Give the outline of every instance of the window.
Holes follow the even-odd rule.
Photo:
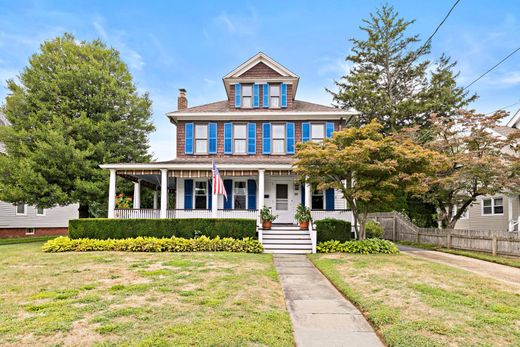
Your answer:
[[[207,182],[203,181],[198,181],[200,182],[195,182],[195,209],[207,209]]]
[[[252,106],[252,85],[242,85],[242,108],[251,108]]]
[[[27,205],[23,204],[17,204],[16,206],[15,204],[16,211],[16,215],[26,215],[27,213]]]
[[[285,125],[283,124],[273,124],[272,127],[272,153],[275,154],[284,154],[285,152]]]
[[[234,209],[241,210],[247,209],[246,208],[246,200],[247,196],[246,183],[245,181],[235,181],[234,184],[234,195],[233,193],[234,201]]]
[[[311,207],[314,211],[314,209],[319,210],[323,210],[324,208],[324,196],[323,191],[313,190],[312,195],[311,203]]]
[[[247,128],[246,124],[234,124],[233,129],[234,152],[236,154],[246,154],[247,146]]]
[[[35,228],[26,228],[25,235],[34,235],[35,233]]]
[[[270,102],[269,104],[270,108],[280,108],[280,85],[278,84],[274,84],[276,85],[269,85],[270,90],[269,93],[270,98]]]
[[[323,142],[323,140],[325,136],[325,125],[323,124],[311,124],[311,140],[314,142]]]
[[[487,199],[482,199],[482,215],[499,215],[503,214],[504,210],[503,205],[503,198],[491,198]]]
[[[195,125],[195,153],[197,153],[204,154],[208,152],[208,128],[207,124],[199,124]]]
[[[460,218],[461,219],[468,219],[469,217],[469,205],[464,212],[462,214]],[[454,206],[453,215],[457,214],[459,209],[459,207],[458,206]]]
[[[39,216],[45,216],[45,210],[46,209],[37,207],[36,211],[36,215]]]

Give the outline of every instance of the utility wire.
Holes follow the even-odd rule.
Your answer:
[[[520,47],[519,47],[513,51],[500,61],[477,78],[474,80],[463,89],[464,90],[468,89],[469,87],[478,81],[501,64],[513,55],[520,50]]]
[[[433,38],[436,34],[440,28],[445,22],[451,14],[460,1],[461,0],[456,0],[448,12],[443,19],[439,24],[434,31],[425,42],[422,47],[421,47],[417,53],[418,56],[426,47],[431,42]]]
[[[513,106],[520,104],[520,101],[518,101],[514,103],[509,105],[505,106],[499,108],[494,111],[487,113],[485,114],[488,115],[493,114],[501,110],[505,110]]]

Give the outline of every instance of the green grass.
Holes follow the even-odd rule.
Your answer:
[[[34,345],[165,346],[240,346],[244,345],[293,346],[292,330],[282,293],[270,255],[237,253],[136,253],[99,252],[50,254],[41,252],[41,243],[25,243],[0,246],[0,282],[2,286],[0,293],[0,345]]]
[[[0,239],[0,245],[18,244],[21,243],[42,242],[50,240],[55,238],[59,236],[35,236],[33,237],[24,237],[4,238]]]
[[[450,249],[429,244],[418,244],[414,242],[399,241],[400,244],[406,245],[414,247],[432,250],[439,251],[452,254],[464,256],[486,261],[509,266],[520,268],[520,257],[511,257],[498,255],[494,256],[491,254],[483,252],[462,250]]]
[[[361,309],[389,346],[512,346],[520,346],[520,288],[512,285],[508,285],[462,270],[406,255],[360,255],[338,254],[317,254],[308,256],[311,260],[343,294]]]

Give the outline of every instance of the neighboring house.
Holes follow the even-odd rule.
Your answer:
[[[67,235],[68,220],[78,218],[78,205],[75,204],[63,207],[58,207],[47,209],[42,209],[24,204],[15,205],[5,202],[0,201],[0,238],[9,237],[32,236],[57,235]],[[9,126],[9,122],[3,113],[0,112],[0,126]],[[0,142],[0,155],[7,155],[5,151],[4,145]]]
[[[166,114],[177,129],[177,154],[175,159],[162,162],[105,164],[100,167],[110,170],[109,218],[164,218],[183,217],[251,218],[259,220],[259,208],[269,206],[278,218],[274,223],[295,224],[294,215],[297,204],[302,203],[311,208],[314,220],[331,217],[352,221],[352,215],[340,193],[333,190],[317,191],[298,183],[292,169],[296,143],[308,141],[321,141],[346,125],[355,112],[338,109],[296,99],[299,77],[263,53],[258,53],[222,78],[227,99],[189,108],[185,89],[180,89],[177,111]],[[134,210],[115,210],[116,175],[134,182]],[[311,251],[306,239],[299,247],[294,240],[279,240],[277,247],[268,233],[260,230],[259,235],[267,251]],[[212,174],[212,160],[216,163],[224,182],[228,198],[211,196]],[[153,209],[140,209],[140,192],[142,185],[155,191]],[[167,206],[167,196],[175,193],[176,206]],[[293,230],[291,225],[278,228],[287,235]],[[160,190],[161,204],[157,201]]]
[[[511,231],[520,231],[520,194],[517,192],[506,194],[497,194],[493,196],[481,196],[471,205],[463,216],[456,224],[456,229],[468,229],[502,231],[508,230]],[[506,126],[498,126],[492,129],[498,136],[507,137],[515,133],[520,132],[520,111],[519,109]],[[504,148],[504,151],[512,151],[508,148]]]

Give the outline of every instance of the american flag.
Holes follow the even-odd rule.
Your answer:
[[[224,196],[227,201],[227,194],[223,181],[221,177],[214,161],[212,163],[213,181],[213,183],[212,187],[214,196],[215,195],[224,195]]]

